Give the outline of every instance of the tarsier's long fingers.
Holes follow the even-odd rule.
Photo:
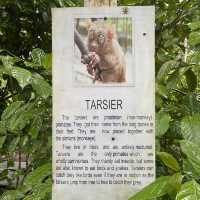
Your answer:
[[[90,58],[90,62],[87,66],[87,69],[88,73],[92,75],[93,77],[95,74],[95,69],[96,65],[100,62],[100,59],[98,55],[94,52],[90,52],[89,56]]]
[[[90,61],[89,65],[93,67],[94,68],[96,64],[98,64],[100,61],[100,57],[94,52],[90,52],[89,56],[91,60]]]
[[[94,76],[94,69],[92,68],[88,65],[87,66],[87,70],[90,75]]]

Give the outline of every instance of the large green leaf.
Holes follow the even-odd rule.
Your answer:
[[[42,66],[46,69],[51,69],[52,67],[52,54],[47,54],[43,57],[42,62]]]
[[[32,62],[28,61],[24,61],[25,66],[30,67],[36,69],[41,68],[41,66],[48,70],[52,68],[52,54],[45,54],[43,51],[39,50],[35,50],[32,56],[32,60],[33,60]]]
[[[41,67],[39,66],[33,62],[28,61],[24,61],[24,65],[27,67],[35,69],[39,69]]]
[[[197,77],[191,69],[190,69],[185,72],[186,80],[188,87],[189,91],[191,91],[191,92],[195,90],[197,86]]]
[[[12,152],[16,151],[17,148],[20,141],[20,136],[16,136],[18,137],[13,138],[10,143],[8,148],[9,150],[9,152],[14,153]]]
[[[33,188],[31,193],[24,198],[24,200],[43,200],[48,196],[46,195],[51,194],[52,182],[50,178],[46,181],[45,182],[45,183],[36,184]]]
[[[188,115],[192,115],[200,113],[200,103],[197,99],[196,95],[194,94],[188,94],[183,98],[183,102],[182,105],[184,110],[183,111]]]
[[[198,31],[194,32],[192,32],[189,36],[189,42],[191,46],[194,46],[200,44],[200,32]]]
[[[162,112],[160,112],[156,114],[156,136],[160,137],[160,136],[164,135],[167,130],[168,130],[169,126],[170,118],[169,114]]]
[[[155,180],[156,181],[147,186],[139,192],[137,193],[133,196],[128,199],[130,200],[148,200],[155,199],[155,198],[163,196],[168,193],[169,186],[169,182],[171,178],[170,176],[162,176],[164,177],[159,177],[159,178]]]
[[[0,73],[2,74],[6,74],[16,79],[21,87],[23,88],[27,85],[31,83],[31,80],[32,76],[31,72],[23,68],[15,66],[12,66],[11,63],[7,63],[9,64],[3,67],[1,67]]]
[[[6,192],[2,194],[4,195],[0,196],[0,199],[2,200],[21,200],[24,196],[24,194],[18,190],[10,190],[9,192],[9,190]]]
[[[49,83],[41,76],[40,75],[35,73],[34,75],[33,73],[32,86],[33,88],[38,95],[44,98],[46,98],[50,96],[51,94],[51,87]]]
[[[7,122],[8,131],[9,129],[12,132],[17,132],[23,129],[26,125],[30,123],[31,119],[33,119],[35,113],[34,104],[35,103],[28,103],[26,104],[17,110],[17,111]]]
[[[163,63],[167,62],[167,60],[168,62],[170,58],[171,59],[169,54],[166,53],[166,50],[162,49],[158,49],[160,50],[158,51],[156,57],[157,55],[157,61],[159,61]]]
[[[0,199],[3,200],[20,200],[24,199],[25,195],[28,191],[30,191],[29,189],[24,186],[20,187],[19,187],[15,190],[6,190],[8,191],[4,192],[2,196],[0,196]]]
[[[46,98],[51,95],[51,87],[47,81],[40,75],[36,73],[33,73],[33,74],[29,71],[25,69],[18,67],[11,67],[9,68],[5,68],[2,73],[7,74],[10,76],[11,76],[16,79],[21,87],[23,88],[29,84],[31,84],[36,93],[40,96],[44,98]],[[51,56],[46,56],[48,57],[44,57],[43,63],[40,64],[43,64],[45,68],[51,68]]]
[[[10,67],[5,67],[2,73],[7,74],[10,76],[11,76],[16,79],[21,87],[23,88],[29,84],[31,84],[36,93],[40,96],[44,98],[46,98],[51,95],[51,87],[47,81],[40,75],[37,73],[32,73],[29,71],[25,69],[18,67],[13,67],[8,66]],[[36,62],[41,65],[44,65],[45,68],[51,68],[51,55],[49,54],[45,55],[38,53],[38,56],[35,52],[34,54],[34,56],[35,62]]]
[[[200,21],[194,21],[196,22],[192,22],[188,24],[188,25],[192,31],[194,31],[198,29],[200,29]]]
[[[42,61],[45,55],[45,53],[42,49],[36,48],[37,49],[33,49],[32,53],[31,51],[31,56],[34,63],[39,66],[42,66]]]
[[[200,198],[200,185],[194,180],[187,182],[184,184],[182,186],[180,191],[177,195],[176,200],[199,200]]]
[[[175,199],[176,196],[179,191],[180,191],[183,178],[183,174],[182,176],[181,173],[177,173],[172,176],[171,177],[169,181],[168,193],[171,198],[171,199]]]
[[[158,80],[161,81],[165,79],[169,72],[171,72],[173,70],[178,68],[179,64],[180,63],[174,60],[170,60],[170,61],[165,62],[161,67],[158,72],[157,77]]]
[[[29,186],[35,186],[37,184],[43,183],[42,182],[46,177],[50,176],[52,172],[51,173],[52,168],[51,163],[49,163],[44,165],[43,165],[34,170],[33,172],[26,177],[24,181],[24,185]]]
[[[7,107],[4,111],[1,117],[2,121],[4,121],[4,123],[15,114],[15,112],[25,103],[22,101],[18,101],[14,102]]]
[[[164,152],[158,152],[157,154],[164,164],[169,168],[177,172],[178,171],[180,171],[180,167],[177,161],[171,154]]]
[[[156,93],[157,93],[161,96],[165,98],[168,98],[168,91],[166,87],[167,86],[161,85],[163,84],[156,83]]]
[[[42,123],[42,118],[40,116],[36,116],[31,123],[30,127],[29,132],[32,137],[32,138],[36,139],[41,128],[43,124]]]
[[[160,141],[159,138],[156,138],[155,142],[155,146],[156,152],[159,152],[161,147],[160,145]]]
[[[187,175],[187,177],[191,178],[191,177],[198,180],[199,179],[199,175],[197,171],[196,173],[196,170],[193,166],[191,162],[187,159],[187,158],[183,160],[183,170],[185,175]]]
[[[168,76],[167,85],[167,89],[170,89],[168,90],[173,89],[177,89],[180,82],[180,72],[177,70],[175,71]]]
[[[172,140],[172,138],[177,139],[182,139],[181,130],[181,121],[177,120],[173,120],[171,124],[170,122],[170,128],[169,135]]]
[[[191,142],[184,140],[185,141],[181,141],[181,148],[183,152],[183,153],[187,155],[187,158],[189,162],[192,166],[192,168],[190,169],[191,173],[193,168],[194,170],[194,175],[199,174],[200,177],[200,150],[199,145],[197,145]]]
[[[198,51],[196,52],[195,52],[190,55],[189,54],[189,59],[191,63],[192,65],[193,63],[193,68],[193,69],[198,68],[199,63],[200,65],[200,52]],[[197,66],[194,65],[195,63]]]
[[[2,148],[4,143],[6,139],[6,136],[0,136],[0,150]]]
[[[0,56],[0,60],[5,68],[7,68],[11,67],[16,63],[20,61],[21,59],[17,57],[7,56]]]
[[[72,2],[74,1],[68,0],[58,0],[59,3],[61,7],[72,7],[76,6],[76,3]]]
[[[189,141],[193,142],[200,145],[200,133],[199,135],[200,127],[200,114],[194,114],[196,115],[188,116],[184,117],[181,123],[181,131],[184,138],[185,139]]]
[[[11,73],[12,77],[13,77],[18,81],[19,85],[23,88],[27,85],[31,83],[32,74],[28,70],[18,67],[14,67],[11,69]]]
[[[0,136],[3,135],[5,135],[7,132],[6,126],[5,122],[1,121],[0,122]]]
[[[7,128],[10,132],[17,133],[23,129],[26,125],[30,123],[31,119],[37,114],[37,108],[36,108],[34,103],[25,103],[21,101],[18,101],[13,103],[9,106],[7,108],[3,113],[2,116],[2,122],[3,120]]]

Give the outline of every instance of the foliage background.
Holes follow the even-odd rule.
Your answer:
[[[0,170],[0,199],[5,200],[42,200],[51,199],[51,109],[52,105],[51,90],[51,7],[64,7],[83,6],[83,1],[71,0],[34,0],[30,1],[18,0],[0,0],[0,7],[0,120],[0,168],[5,170]],[[200,124],[200,28],[200,0],[119,0],[118,5],[156,5],[156,11],[156,126],[156,135],[157,175],[158,179],[152,184],[134,196],[129,200],[146,200],[151,199],[174,200],[196,200],[200,199]]]

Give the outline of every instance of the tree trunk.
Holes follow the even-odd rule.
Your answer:
[[[109,6],[117,6],[117,0],[85,0],[84,4],[86,8],[87,7],[94,7]]]

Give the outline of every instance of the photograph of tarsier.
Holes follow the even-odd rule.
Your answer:
[[[132,18],[127,17],[111,18],[81,18],[75,19],[74,36],[74,51],[73,80],[75,84],[86,85],[113,84],[125,84],[125,85],[134,83],[134,74],[132,34]]]

